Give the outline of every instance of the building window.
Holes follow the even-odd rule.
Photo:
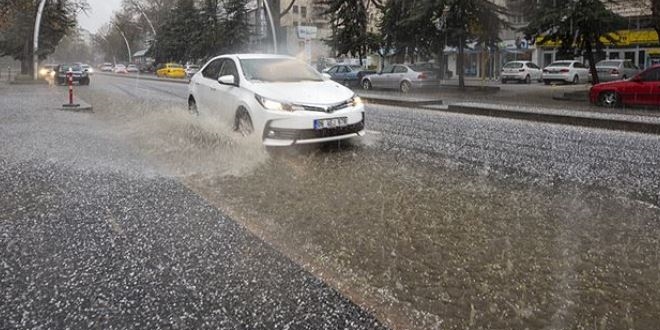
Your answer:
[[[293,13],[296,14],[298,13],[298,7],[299,6],[295,5],[293,7]]]
[[[307,14],[307,11],[305,6],[301,6],[300,9],[300,13],[302,18],[306,18]]]
[[[299,26],[299,22],[297,21],[293,21],[293,26]]]

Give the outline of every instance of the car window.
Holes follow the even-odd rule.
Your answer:
[[[349,67],[345,66],[343,66],[340,71],[341,73],[345,73],[350,72],[350,71]]]
[[[396,73],[404,73],[408,71],[408,69],[404,66],[395,66],[393,72]]]
[[[220,68],[224,59],[217,59],[207,65],[207,67],[202,71],[202,75],[206,78],[217,80],[219,72],[220,72]]]
[[[226,59],[223,63],[221,68],[220,71],[219,77],[223,76],[230,75],[234,76],[234,82],[237,83],[239,82],[238,72],[236,66],[236,65],[233,60],[229,59]]]
[[[510,69],[517,69],[522,68],[523,64],[519,62],[510,62],[506,64],[505,64],[503,68]]]
[[[381,72],[382,73],[392,73],[393,67],[394,66],[385,66]]]
[[[338,71],[338,67],[336,66],[335,66],[331,68],[326,72],[329,73],[336,73]]]

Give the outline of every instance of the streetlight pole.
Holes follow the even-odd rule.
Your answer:
[[[151,21],[142,8],[136,1],[132,0],[131,2],[140,12],[147,22],[155,38],[156,34],[156,30],[155,30],[154,26]]]
[[[119,26],[115,22],[115,26],[120,33],[125,42],[127,48],[129,64],[132,63],[132,55],[129,43],[125,35]]]
[[[272,35],[273,43],[273,47],[274,53],[278,53],[277,46],[277,40],[276,33],[274,25],[273,17],[271,9],[270,10],[269,0],[263,0],[264,6],[264,7],[269,18]]]
[[[38,44],[39,33],[43,11],[45,6],[46,0],[41,0],[38,8],[37,15],[35,21],[33,40],[33,79],[36,80],[38,79],[38,48],[39,42]]]

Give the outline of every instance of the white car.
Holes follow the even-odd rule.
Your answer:
[[[532,62],[528,61],[512,61],[507,63],[502,67],[501,76],[501,82],[505,84],[509,81],[514,80],[518,82],[523,82],[529,84],[533,81],[541,81],[542,75],[542,69]]]
[[[122,64],[118,64],[114,66],[113,71],[115,73],[119,73],[124,74],[128,72],[126,66]]]
[[[306,64],[288,56],[264,54],[240,54],[215,57],[205,64],[200,71],[193,76],[189,84],[189,94],[188,103],[191,113],[210,118],[220,118],[243,135],[256,134],[266,146],[284,146],[341,140],[365,135],[364,116],[364,106],[361,100],[349,89],[331,80]]]
[[[139,72],[139,70],[135,64],[130,64],[126,67],[126,71],[130,73],[135,73]]]
[[[112,72],[113,70],[113,64],[111,63],[104,63],[101,67],[101,71],[104,72]]]
[[[589,80],[589,71],[585,65],[578,61],[570,60],[564,60],[560,61],[555,61],[543,69],[543,82],[547,85],[554,81],[559,82],[563,82],[577,84],[581,82],[587,83]]]

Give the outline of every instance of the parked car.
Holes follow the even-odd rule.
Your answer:
[[[437,71],[431,64],[415,64],[411,65],[395,64],[396,65],[387,66],[381,71],[375,74],[366,75],[361,81],[363,89],[368,90],[373,88],[398,89],[403,93],[407,93],[416,88],[435,86],[439,86],[439,81],[437,77]]]
[[[184,68],[182,65],[175,63],[168,63],[160,65],[156,72],[156,76],[160,77],[177,78],[182,78],[186,77],[186,73]]]
[[[562,60],[560,61],[556,61],[544,68],[542,77],[545,84],[548,85],[552,82],[561,82],[577,84],[581,82],[589,82],[589,71],[585,65],[578,61],[570,60]]]
[[[189,78],[199,71],[200,67],[197,65],[192,64],[188,64],[187,66],[186,64],[185,70],[186,76]]]
[[[114,66],[113,71],[115,73],[121,74],[125,74],[128,73],[126,66],[122,64],[118,64]]]
[[[625,105],[660,106],[660,65],[656,65],[634,76],[630,79],[601,83],[594,86],[590,89],[590,99],[591,103],[607,107],[615,107]]]
[[[518,82],[523,82],[529,84],[533,81],[542,81],[542,69],[532,62],[528,61],[512,61],[507,63],[502,67],[501,76],[501,81],[504,85],[509,81],[514,80]]]
[[[76,63],[68,63],[59,65],[56,69],[56,83],[59,85],[63,85],[68,84],[68,73],[71,72],[73,82],[77,83],[81,85],[90,85],[90,79],[88,73],[83,70],[80,64]]]
[[[640,70],[631,60],[619,59],[615,59],[613,60],[603,60],[597,63],[596,66],[599,82],[604,82],[620,80],[626,79],[634,76],[638,74]]]
[[[340,140],[365,135],[364,108],[361,100],[349,89],[326,78],[312,67],[292,57],[280,55],[261,54],[225,55],[214,58],[204,65],[201,71],[193,76],[189,85],[188,105],[191,112],[215,121],[219,118],[234,127],[235,130],[243,135],[255,134],[267,146],[284,146]]]
[[[360,65],[353,65],[341,64],[333,66],[324,72],[330,75],[332,80],[336,81],[346,86],[355,86],[359,85],[362,78],[368,74],[373,74],[377,72],[370,70],[364,70]]]
[[[101,67],[101,71],[104,72],[112,72],[113,70],[113,64],[111,63],[105,62],[107,63],[103,63],[103,65]]]
[[[56,69],[58,65],[56,64],[45,64],[39,69],[38,73],[39,77],[43,79],[49,78],[53,76]]]
[[[130,64],[126,67],[126,71],[130,73],[135,73],[139,72],[139,71],[138,67],[134,64]]]

